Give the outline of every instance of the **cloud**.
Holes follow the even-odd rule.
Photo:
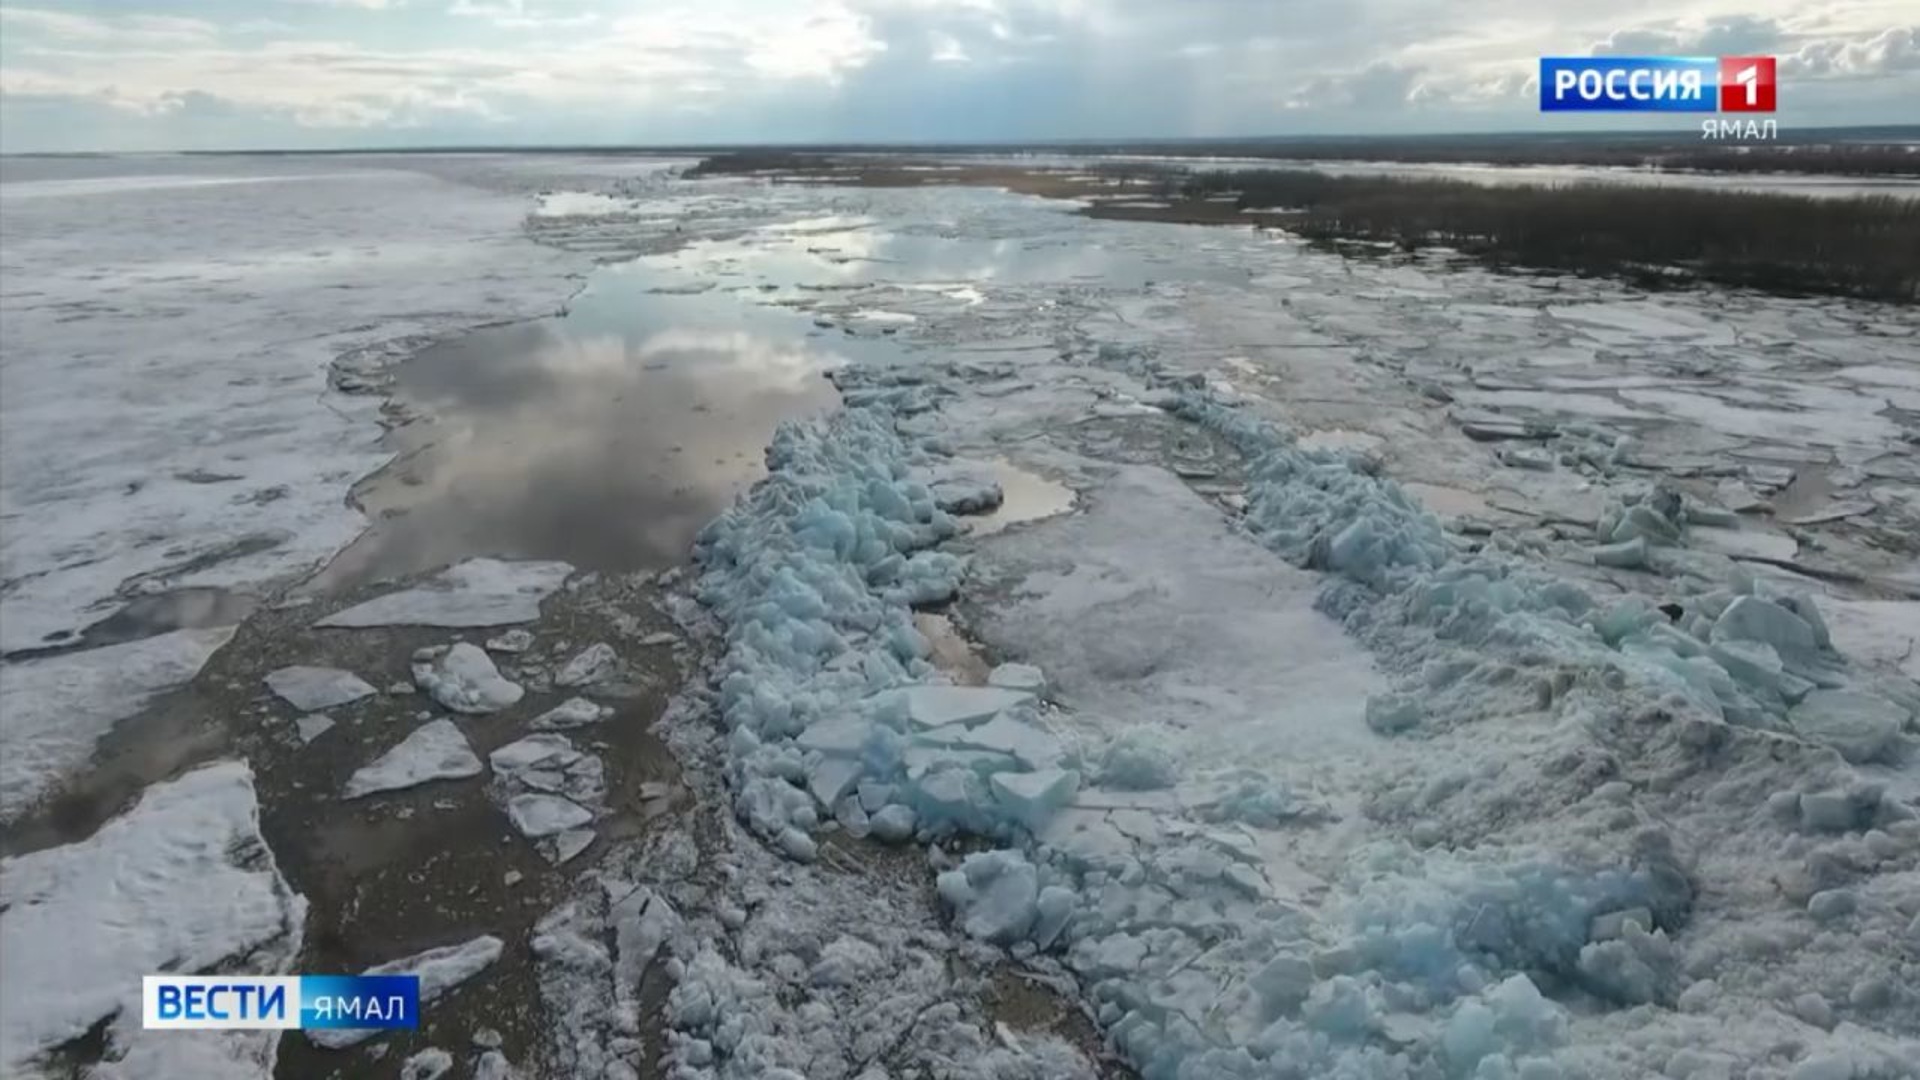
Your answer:
[[[1616,31],[1592,48],[1593,55],[1672,55],[1717,56],[1766,54],[1774,51],[1789,35],[1775,19],[1739,14],[1714,18],[1697,23],[1660,23]]]
[[[1400,66],[1386,61],[1378,61],[1358,71],[1316,78],[1294,91],[1286,102],[1289,109],[1397,110],[1405,107],[1415,96],[1421,68]],[[1424,96],[1432,98],[1441,92],[1429,89]]]
[[[1792,0],[1617,0],[1600,10],[1579,0],[1366,0],[665,0],[287,0],[191,9],[196,19],[159,13],[179,0],[29,0],[33,8],[0,8],[0,133],[10,148],[138,133],[140,138],[308,145],[318,138],[354,145],[417,142],[983,140],[1526,128],[1543,124],[1528,90],[1536,56],[1591,48],[1594,52],[1777,53],[1784,78],[1847,85],[1847,94],[1791,93],[1802,123],[1908,119],[1920,74],[1910,0],[1826,0],[1811,8]]]
[[[1831,39],[1809,43],[1782,59],[1782,73],[1808,78],[1867,78],[1920,71],[1920,25],[1890,28],[1865,39]]]
[[[52,10],[0,7],[0,26],[10,27],[13,33],[25,32],[43,35],[53,40],[121,45],[173,45],[210,41],[219,35],[217,25],[206,20],[169,16],[135,14],[101,17]]]

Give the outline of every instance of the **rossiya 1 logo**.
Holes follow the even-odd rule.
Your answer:
[[[1675,56],[1543,57],[1539,61],[1540,111],[1545,112],[1595,112],[1716,113],[1722,116],[1702,121],[1702,138],[1773,139],[1778,132],[1770,115],[1763,121],[1753,114],[1773,114],[1777,108],[1777,60],[1771,56],[1691,57]],[[1739,119],[1723,114],[1749,114]]]

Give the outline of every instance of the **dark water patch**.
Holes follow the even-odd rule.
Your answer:
[[[822,333],[797,312],[741,304],[731,297],[651,292],[659,275],[600,271],[564,317],[479,331],[427,349],[399,367],[393,391],[408,409],[429,417],[390,434],[397,460],[355,488],[353,499],[374,521],[312,584],[328,590],[423,570],[475,555],[566,560],[581,568],[614,571],[663,568],[684,561],[695,533],[764,472],[763,452],[780,420],[826,411],[838,400],[824,373],[885,343]]]

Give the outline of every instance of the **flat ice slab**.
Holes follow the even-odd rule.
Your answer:
[[[98,1075],[137,1077],[259,1077],[271,1074],[278,1032],[143,1032],[140,1023],[141,977],[158,972],[203,973],[233,966],[252,974],[284,972],[299,950],[306,905],[286,884],[260,834],[252,773],[243,762],[220,762],[149,788],[132,808],[83,841],[5,860],[0,866],[0,987],[8,1004],[0,1012],[0,1072],[10,1076],[37,1075],[34,1061],[49,1049],[80,1037],[109,1017],[108,1058]]]
[[[611,715],[612,709],[580,697],[574,697],[535,718],[529,726],[535,731],[561,731],[596,723]]]
[[[415,654],[412,672],[416,684],[443,706],[457,712],[477,714],[494,712],[518,702],[525,692],[521,687],[503,677],[484,650],[467,642],[459,642],[450,646],[425,649]]]
[[[932,728],[954,723],[973,724],[987,720],[1004,710],[1032,699],[1032,694],[1025,691],[996,687],[917,685],[898,692],[908,720],[920,728]]]
[[[482,764],[459,729],[451,720],[441,719],[425,724],[392,749],[351,776],[343,793],[343,798],[352,799],[386,791],[399,790],[436,780],[464,778],[480,774]]]
[[[375,688],[349,671],[333,668],[296,665],[275,670],[265,677],[265,682],[274,693],[294,708],[303,712],[312,712],[344,705],[376,693]]]
[[[97,741],[122,720],[142,710],[153,696],[189,681],[235,631],[231,628],[181,630],[122,644],[15,663],[0,663],[0,793],[0,820],[12,818],[54,788],[67,773],[87,763]]]
[[[489,935],[484,935],[459,944],[440,947],[367,969],[363,975],[414,974],[420,979],[419,1002],[422,1008],[482,971],[499,959],[504,947],[502,939]],[[329,1029],[306,1031],[309,1042],[328,1049],[343,1049],[379,1033],[369,1029]]]
[[[412,588],[379,597],[317,621],[316,627],[353,628],[406,625],[454,628],[483,627],[529,622],[538,618],[541,602],[560,588],[573,569],[568,563],[549,561],[505,561],[477,557],[455,565]]]
[[[510,820],[518,832],[531,839],[542,838],[586,825],[594,819],[592,812],[563,797],[543,794],[522,794],[509,799],[507,810]]]

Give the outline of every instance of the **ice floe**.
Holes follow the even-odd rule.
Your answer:
[[[611,707],[600,705],[585,698],[574,697],[537,716],[529,725],[533,731],[562,731],[597,723],[612,715],[613,711]]]
[[[400,1080],[441,1080],[453,1067],[453,1056],[446,1050],[435,1047],[428,1047],[411,1055],[401,1064]]]
[[[323,713],[312,713],[295,719],[296,734],[302,743],[311,743],[336,726],[336,722],[329,716]]]
[[[455,565],[409,589],[381,596],[316,621],[318,627],[357,628],[406,625],[451,628],[487,627],[534,621],[539,617],[540,603],[559,589],[574,569],[566,563],[546,561],[507,562],[489,558],[474,558]]]
[[[404,958],[380,964],[362,971],[363,975],[413,975],[419,978],[419,1003],[424,1024],[428,1006],[463,983],[478,975],[498,960],[504,949],[504,941],[491,935],[482,935],[460,943],[433,948]],[[306,1038],[317,1046],[335,1050],[345,1049],[380,1034],[377,1029],[318,1029],[305,1031]]]
[[[343,798],[352,799],[387,791],[398,790],[437,780],[466,778],[480,774],[484,768],[462,732],[450,719],[438,719],[422,725],[372,763],[357,770],[349,779],[343,792]]]
[[[565,688],[581,687],[605,681],[615,675],[619,665],[619,657],[611,645],[601,642],[586,647],[563,664],[556,672],[553,679],[555,685]]]
[[[252,773],[239,762],[221,762],[149,788],[134,806],[83,841],[6,859],[0,866],[0,950],[7,1007],[0,1011],[0,1069],[11,1075],[35,1075],[45,1054],[107,1022],[106,1057],[96,1069],[102,1075],[133,1077],[187,1076],[239,1080],[271,1074],[278,1038],[275,1032],[145,1032],[140,1025],[141,977],[160,972],[213,974],[240,968],[252,974],[284,974],[300,949],[307,904],[288,887],[260,833]]]
[[[319,711],[344,705],[376,693],[375,688],[351,672],[334,668],[294,665],[270,672],[265,678],[267,685],[275,694],[292,707],[303,712]]]
[[[514,704],[524,695],[524,688],[502,676],[485,650],[466,642],[457,642],[449,646],[430,647],[415,652],[411,667],[415,683],[443,706],[457,712],[475,714],[495,712]]]
[[[119,722],[139,712],[154,696],[188,682],[235,632],[231,628],[180,630],[122,644],[15,662],[0,662],[0,738],[6,749],[0,756],[0,819],[12,818],[56,787],[68,773],[87,762],[97,742]]]

